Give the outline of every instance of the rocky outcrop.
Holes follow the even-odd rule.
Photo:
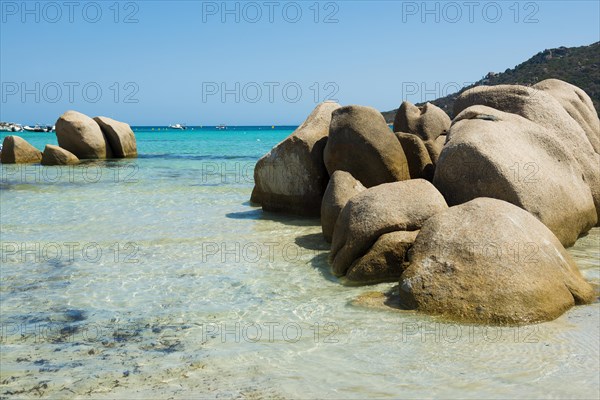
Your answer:
[[[3,164],[17,164],[40,163],[42,156],[41,152],[19,136],[6,136],[3,141],[2,150],[0,154],[0,162]]]
[[[371,188],[360,193],[351,198],[342,211],[337,220],[334,232],[330,258],[334,274],[338,276],[352,275],[351,268],[355,261],[364,256],[383,234],[399,231],[418,231],[426,220],[437,213],[445,210],[447,206],[442,196],[432,184],[422,179],[416,179],[407,181],[384,184]],[[388,273],[379,268],[375,268],[379,277]],[[389,268],[399,268],[389,264]],[[363,264],[362,271],[367,270]],[[390,271],[389,276],[394,276]]]
[[[333,237],[334,228],[338,217],[340,213],[349,200],[355,195],[367,189],[348,172],[342,171],[335,171],[331,177],[323,198],[321,208],[321,222],[323,234],[327,242],[331,242]]]
[[[264,210],[285,212],[293,214],[311,216],[319,216],[323,194],[327,186],[329,177],[323,161],[323,152],[327,139],[332,112],[340,107],[336,102],[326,102],[318,105],[303,124],[287,138],[276,146],[257,162],[254,173],[255,186],[252,196],[252,201],[262,205]]]
[[[541,90],[549,94],[555,98],[567,112],[582,128],[585,132],[596,153],[600,153],[600,121],[591,99],[582,89],[563,81],[556,79],[547,79],[534,85],[533,88]]]
[[[597,218],[593,196],[580,165],[575,158],[569,145],[547,129],[520,116],[483,106],[472,106],[457,116],[450,131],[449,139],[442,152],[435,171],[434,184],[444,196],[449,205],[458,205],[480,197],[489,197],[507,201],[528,211],[545,224],[560,240],[563,245],[572,246],[578,237],[596,224]]]
[[[401,277],[400,296],[405,307],[461,321],[489,324],[521,324],[552,320],[574,305],[592,302],[595,296],[592,287],[584,281],[575,263],[552,232],[529,213],[507,202],[486,198],[479,198],[433,216],[424,223],[409,254],[410,264]]]
[[[79,163],[79,159],[75,155],[68,151],[57,146],[51,145],[46,145],[41,160],[41,164],[47,166],[55,166],[77,164]]]
[[[440,108],[430,103],[427,103],[419,108],[406,100],[401,105],[396,114],[393,127],[394,132],[398,132],[411,133],[418,136],[424,141],[435,141],[440,135],[444,134],[449,130],[451,123],[450,117]]]
[[[132,158],[137,157],[137,147],[135,134],[127,123],[120,122],[107,117],[95,117],[94,119],[100,127],[102,132],[107,140],[112,152],[113,157],[118,158]]]
[[[56,123],[56,134],[59,146],[67,150],[72,153],[80,159],[104,159],[112,157],[112,151],[98,123],[91,118],[85,115],[75,111],[68,111],[60,117]]]
[[[347,106],[335,110],[332,115],[329,137],[324,152],[324,160],[327,170],[331,176],[337,170],[346,171],[361,182],[366,188],[386,183],[410,179],[407,161],[401,145],[387,125],[382,115],[374,108],[359,106]]]

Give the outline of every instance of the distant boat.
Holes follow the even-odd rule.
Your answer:
[[[38,124],[37,123],[34,127],[28,126],[23,127],[24,131],[35,132],[41,132],[45,133],[53,131],[56,128],[53,126],[48,126],[50,125],[42,126]]]
[[[187,130],[187,126],[186,125],[178,124],[172,124],[174,125],[169,125],[170,130],[171,129],[180,130]]]
[[[219,124],[221,125],[217,125],[216,128],[218,130],[226,130],[227,128],[227,126],[223,124]]]

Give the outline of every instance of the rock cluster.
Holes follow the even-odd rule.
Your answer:
[[[596,295],[564,248],[573,245],[579,237],[598,224],[600,212],[600,122],[589,96],[579,88],[552,78],[532,86],[507,85],[475,87],[463,93],[455,102],[455,120],[451,120],[442,110],[429,103],[419,107],[403,101],[390,130],[379,112],[367,106],[344,106],[331,103],[320,104],[303,125],[256,164],[253,200],[268,210],[320,217],[324,238],[331,243],[330,261],[333,273],[348,284],[369,284],[387,281],[399,281],[402,306],[460,321],[488,324],[524,324],[554,319],[574,305],[593,302]]]
[[[137,148],[135,135],[128,124],[105,117],[97,117],[93,119],[76,111],[67,111],[56,121],[56,134],[59,146],[47,145],[43,154],[19,136],[9,136],[5,137],[0,155],[0,161],[5,164],[40,163],[47,166],[77,164],[82,159],[101,159],[137,157]]]

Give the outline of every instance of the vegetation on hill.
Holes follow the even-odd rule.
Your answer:
[[[546,79],[555,78],[568,82],[581,88],[591,97],[597,111],[600,111],[600,41],[590,45],[570,48],[564,47],[546,50],[540,52],[528,60],[512,69],[508,69],[501,73],[489,73],[483,78],[474,84],[466,87],[457,92],[430,102],[441,108],[453,118],[453,102],[463,92],[475,86],[484,85],[514,84],[531,85]],[[388,122],[393,122],[397,110],[393,110],[382,113]]]

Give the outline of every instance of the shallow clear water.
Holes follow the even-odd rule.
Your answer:
[[[139,159],[55,168],[2,166],[0,188],[2,260],[0,283],[1,321],[0,396],[71,398],[186,398],[190,397],[295,398],[423,398],[599,398],[600,380],[598,375],[600,312],[599,303],[575,308],[553,322],[518,328],[490,328],[451,324],[413,313],[369,305],[378,299],[368,293],[388,291],[392,284],[358,288],[343,287],[329,272],[326,261],[328,247],[321,238],[318,220],[298,219],[265,213],[247,204],[252,188],[252,169],[257,159],[292,130],[242,128],[228,131],[200,130],[184,132],[137,130]],[[571,250],[587,280],[600,283],[600,231],[597,227]],[[56,141],[53,134],[24,134],[25,138],[39,148]]]

